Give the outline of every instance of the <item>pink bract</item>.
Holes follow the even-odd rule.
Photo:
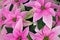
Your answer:
[[[19,20],[16,25],[13,31],[13,33],[9,34],[7,34],[8,38],[10,38],[10,40],[19,40],[17,39],[22,40],[28,40],[27,36],[29,31],[29,27],[25,28],[23,32],[23,24],[22,19],[19,19]]]
[[[60,40],[60,38],[57,36],[60,35],[60,30],[59,32],[60,26],[58,26],[52,29],[52,30],[46,26],[43,26],[45,27],[40,30],[36,28],[35,31],[38,33],[33,34],[35,33],[30,32],[30,35],[33,40]]]
[[[51,2],[47,2],[45,5],[44,1],[46,0],[38,0],[36,1],[30,1],[30,2],[25,4],[26,6],[30,6],[33,7],[33,8],[35,11],[33,15],[33,22],[35,22],[43,17],[43,21],[50,29],[52,26],[52,21],[53,23],[52,16],[55,16],[55,12],[53,8],[51,8],[52,3]]]

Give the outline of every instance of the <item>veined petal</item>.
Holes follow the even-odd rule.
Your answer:
[[[20,34],[18,30],[13,30],[13,36],[16,38],[18,38],[19,34]]]
[[[25,28],[25,30],[23,31],[23,35],[26,37],[28,35],[29,31],[29,27]]]
[[[21,11],[21,15],[24,19],[26,17],[27,11],[23,11],[22,13]]]
[[[59,29],[60,31],[60,26],[57,26],[51,30],[53,31],[51,32],[55,32],[57,36],[58,34],[59,36],[60,32]]]
[[[6,39],[10,40],[14,38],[14,35],[11,33],[10,33],[6,35],[5,39],[8,40]]]
[[[52,29],[52,32],[55,32],[55,34],[54,37],[55,35],[54,40],[60,40],[60,36],[59,38],[60,32],[60,26],[56,26],[56,27]]]
[[[43,32],[44,36],[47,35],[48,36],[49,35],[51,31],[49,27],[45,26],[44,25]],[[47,32],[48,32],[48,33],[47,34]]]
[[[40,4],[41,2],[41,5],[44,5],[44,0],[37,0]]]
[[[57,8],[57,10],[59,6],[57,4],[53,3],[52,3],[51,7],[53,8]]]
[[[16,25],[13,31],[13,34],[17,36],[18,35],[20,34],[18,33],[21,33],[23,28],[23,24],[22,19],[19,19],[19,20]]]
[[[54,40],[55,38],[55,34],[56,36],[55,32],[51,32],[49,36],[50,40]]]
[[[33,22],[35,22],[41,18],[42,18],[42,13],[34,13],[33,18]]]
[[[16,9],[15,14],[16,15],[20,15],[20,9]]]
[[[43,22],[50,28],[52,28],[52,17],[47,11],[45,15],[43,15]],[[44,11],[44,13],[45,13],[45,12]]]
[[[45,7],[48,8],[52,7],[51,6],[51,2],[47,2],[49,3],[46,3]]]
[[[56,14],[54,10],[55,9],[49,8],[48,11],[52,14],[50,15],[55,16]]]
[[[42,7],[41,6],[41,5],[37,0],[36,2],[35,0],[34,5],[33,7],[38,8]]]
[[[27,6],[35,7],[36,8],[40,8],[41,6],[41,4],[37,1],[29,1],[31,2],[24,4]]]
[[[35,34],[31,32],[30,33],[29,32],[30,36],[33,40],[35,39]]]

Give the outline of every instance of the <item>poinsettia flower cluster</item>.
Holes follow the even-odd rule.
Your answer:
[[[0,0],[0,40],[60,40],[60,1],[56,0]],[[13,29],[12,32],[8,33],[10,32],[6,29],[10,28]],[[44,24],[40,30],[39,28],[40,26],[39,25],[42,25],[43,24]],[[41,18],[43,23],[42,24],[40,23],[39,20],[41,20]],[[38,25],[38,21],[39,23],[40,24]],[[28,8],[31,7],[31,9]],[[55,21],[54,19],[55,17]],[[28,9],[30,10],[27,10]]]

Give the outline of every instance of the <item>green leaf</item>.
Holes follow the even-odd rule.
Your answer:
[[[56,21],[56,19],[53,15],[53,20]]]
[[[6,28],[8,33],[12,33],[13,29],[11,28]]]
[[[31,40],[32,40],[30,36],[31,35],[28,35],[28,39]]]
[[[38,25],[39,30],[40,29],[43,28],[45,24],[42,20],[43,19],[41,19],[37,21]]]

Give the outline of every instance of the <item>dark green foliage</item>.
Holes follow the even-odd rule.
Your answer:
[[[11,28],[6,28],[8,33],[12,33],[13,31],[13,29]]]
[[[42,20],[43,19],[41,19],[37,21],[38,25],[39,30],[40,29],[43,28],[45,24]]]
[[[12,3],[9,9],[10,12],[13,8],[13,5]]]
[[[33,25],[32,24],[29,28],[29,29],[31,32],[36,33],[35,30],[35,26]]]

